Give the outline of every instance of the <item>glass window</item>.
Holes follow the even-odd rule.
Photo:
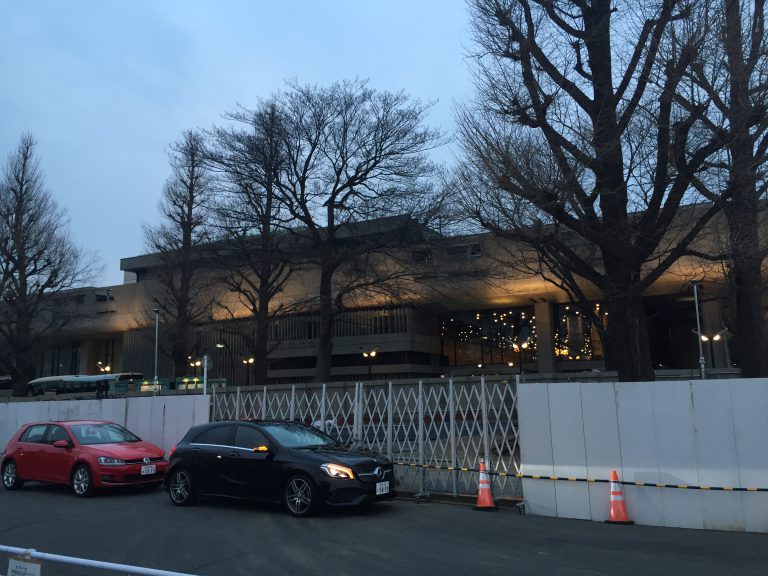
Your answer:
[[[201,444],[222,445],[227,446],[232,445],[234,426],[232,425],[221,425],[219,426],[215,426],[202,431],[193,441],[193,443]]]
[[[57,441],[62,440],[70,442],[70,438],[64,428],[60,426],[50,426],[48,432],[46,441],[48,444],[52,444]]]
[[[526,307],[489,309],[474,311],[458,311],[442,318],[441,331],[442,353],[448,365],[460,365],[514,364],[518,366],[537,360],[537,347],[536,320],[533,306]]]
[[[559,304],[556,311],[557,327],[555,334],[555,353],[560,361],[589,360],[603,358],[603,351],[599,331],[599,327],[594,324],[598,317],[603,326],[607,326],[607,313],[601,310],[601,303],[593,303],[587,315],[577,304]]]
[[[262,425],[265,431],[271,435],[281,445],[285,447],[292,448],[319,446],[327,446],[336,444],[336,441],[330,437],[315,429],[302,425],[290,423],[264,423]]]
[[[256,447],[256,446],[268,444],[263,434],[251,426],[245,425],[239,425],[236,430],[234,446],[238,447],[252,449]]]
[[[107,424],[94,423],[92,424],[80,424],[71,426],[72,433],[80,444],[87,445],[115,443],[140,442],[139,438],[125,428],[113,423]]]
[[[48,425],[42,424],[44,425],[36,425],[32,426],[25,431],[19,441],[25,442],[34,443],[42,443]]]
[[[415,263],[432,263],[432,252],[429,250],[417,250],[412,252],[412,258]]]

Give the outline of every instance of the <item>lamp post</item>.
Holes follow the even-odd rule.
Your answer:
[[[375,358],[379,349],[378,346],[370,350],[363,350],[362,353],[363,357],[368,361],[367,375],[369,380],[371,379],[372,371],[372,365]]]
[[[728,329],[725,328],[712,335],[708,335],[703,333],[696,333],[699,338],[700,346],[702,342],[708,343],[709,350],[710,364],[710,368],[715,369],[714,343],[723,340],[724,334]]]
[[[250,376],[251,368],[255,362],[255,358],[253,357],[242,358],[242,362],[246,368],[246,387],[250,387]]]
[[[159,309],[154,307],[153,311],[155,314],[155,336],[154,359],[154,389],[156,395],[158,392],[158,353],[159,331]]]
[[[698,340],[699,358],[699,365],[701,377],[702,380],[706,379],[705,360],[703,352],[701,333],[701,327],[698,296],[698,282],[694,280],[691,283],[693,287],[694,298],[697,330],[695,331],[699,336]]]

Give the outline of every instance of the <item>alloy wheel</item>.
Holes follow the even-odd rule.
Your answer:
[[[85,465],[81,465],[76,468],[72,478],[72,487],[75,494],[81,497],[89,495],[91,488],[91,477],[89,469]]]
[[[18,473],[16,465],[14,461],[8,461],[3,468],[2,473],[3,484],[5,488],[11,490],[17,488],[19,485]]]
[[[174,504],[181,505],[186,505],[191,503],[193,499],[192,484],[192,480],[191,476],[187,470],[182,469],[174,471],[168,487],[169,496]]]
[[[313,507],[314,491],[312,484],[309,480],[301,476],[296,476],[291,478],[286,487],[285,494],[285,503],[290,513],[297,516],[304,516],[310,513]]]

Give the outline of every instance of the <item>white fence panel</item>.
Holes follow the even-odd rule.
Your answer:
[[[86,419],[111,420],[126,427],[143,439],[155,443],[166,451],[179,440],[186,431],[193,425],[207,422],[209,417],[210,396],[197,395],[179,396],[132,397],[111,399],[14,402],[0,404],[0,445],[4,447],[19,427],[27,422],[40,421]]]
[[[579,469],[575,464],[585,455],[587,473],[579,478],[606,480],[612,468],[619,472],[630,518],[640,524],[683,527],[768,532],[768,468],[768,451],[765,447],[768,436],[768,379],[632,383],[587,383],[567,385],[520,384],[518,393],[523,474],[559,478]],[[562,486],[581,482],[525,478],[524,487],[527,508],[530,512],[580,518],[584,517],[583,495],[572,491],[566,499]],[[608,517],[609,487],[608,483],[589,483],[589,516],[600,522]],[[583,430],[583,447],[578,446],[579,432]]]

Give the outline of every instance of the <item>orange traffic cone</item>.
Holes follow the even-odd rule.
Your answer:
[[[610,483],[610,508],[609,519],[605,521],[606,523],[628,525],[635,524],[629,518],[627,513],[621,485],[619,482],[617,472],[612,469]]]
[[[489,477],[486,470],[485,464],[483,458],[480,461],[480,473],[478,483],[478,488],[477,505],[473,507],[474,510],[489,511],[494,511],[498,510],[492,496],[490,485]]]

